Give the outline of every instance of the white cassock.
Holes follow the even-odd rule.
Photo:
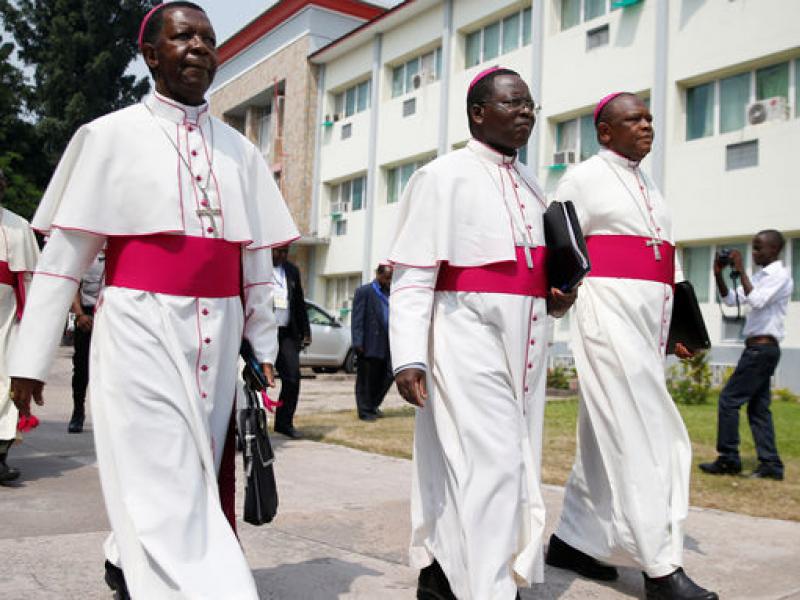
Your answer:
[[[666,576],[682,564],[683,524],[687,516],[691,447],[686,428],[666,386],[664,370],[665,351],[672,311],[672,285],[657,281],[623,277],[597,276],[595,271],[583,283],[574,308],[572,346],[581,390],[576,461],[566,487],[563,511],[556,533],[562,540],[601,561],[643,569],[650,577]],[[592,254],[591,240],[612,240],[602,236],[628,236],[638,244],[634,253],[626,252],[620,268],[631,268],[636,262],[655,265],[654,249],[643,240],[661,238],[660,252],[663,261],[668,261],[668,243],[672,243],[671,221],[663,197],[635,163],[609,150],[605,149],[567,173],[557,189],[557,199],[574,203]],[[661,263],[674,275],[674,261]]]
[[[107,115],[83,127],[74,135],[49,185],[32,225],[52,233],[35,274],[10,373],[15,376],[45,380],[57,346],[63,321],[81,276],[106,241],[106,285],[97,304],[90,358],[90,391],[99,470],[113,535],[106,545],[107,557],[123,568],[130,593],[134,599],[256,599],[258,593],[238,540],[222,512],[217,485],[217,474],[234,401],[238,352],[242,335],[249,339],[260,362],[275,362],[277,338],[271,302],[271,247],[297,238],[297,231],[268,168],[254,146],[234,130],[208,114],[208,106],[184,106],[158,95],[150,95],[141,103]],[[235,288],[226,295],[161,293],[142,287],[116,285],[110,271],[115,249],[137,249],[125,240],[148,246],[155,240],[195,243],[197,248],[233,249],[233,261],[221,272],[213,252],[189,286],[213,287],[241,268],[244,306]],[[119,263],[118,275],[125,275],[123,266],[141,269],[136,275],[169,286],[197,268],[195,255],[179,253],[179,264],[167,253],[162,261]]]
[[[20,301],[25,295],[25,288],[36,265],[39,253],[35,237],[29,224],[26,220],[5,208],[0,208],[0,441],[15,440],[17,432],[18,411],[9,397],[10,380],[7,368],[10,350],[18,329]]]
[[[438,277],[447,266],[474,267],[517,261],[516,244],[543,246],[543,194],[527,167],[471,139],[466,148],[449,153],[418,170],[410,180],[401,204],[397,233],[388,258],[395,264],[390,305],[390,341],[394,369],[415,363],[426,367],[429,398],[424,408],[417,410],[413,456],[411,565],[422,569],[436,559],[443,569],[456,596],[462,600],[512,600],[519,586],[543,580],[541,551],[545,509],[540,489],[540,466],[545,387],[547,335],[546,300],[542,297],[502,293],[435,291]]]

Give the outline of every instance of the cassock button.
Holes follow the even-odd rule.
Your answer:
[[[535,341],[533,338],[530,342],[531,347],[532,346],[535,345]]]
[[[209,227],[206,229],[207,233],[212,233],[214,232],[214,228],[213,227]]]
[[[524,209],[525,207],[525,205],[524,204],[520,204],[520,208]]]
[[[208,371],[208,366],[204,364],[200,367],[203,372]]]
[[[206,344],[210,344],[211,342],[211,338],[207,337],[204,340],[204,341]]]
[[[198,154],[199,153],[195,150],[192,150],[191,153],[191,155],[196,157]]]
[[[533,368],[533,364],[532,363],[528,363],[527,366],[528,369],[532,369]]]
[[[189,132],[193,132],[194,131],[194,127],[190,125],[191,126],[187,126],[189,127],[187,128]]]
[[[532,225],[527,225],[527,229],[530,230],[532,230]]]
[[[203,200],[202,199],[201,204],[204,207],[208,207],[209,205],[209,201],[207,200]]]
[[[526,393],[530,390],[529,389],[526,385],[524,388],[524,392]]]
[[[197,182],[202,181],[202,176],[198,175],[196,177]]]
[[[202,315],[207,316],[209,313],[208,309],[205,309],[205,308],[201,311],[202,313]]]
[[[532,318],[532,321],[535,322],[538,320],[538,316],[536,315],[535,314]]]
[[[201,398],[205,399],[206,397],[207,399],[207,393],[203,392],[201,394]]]

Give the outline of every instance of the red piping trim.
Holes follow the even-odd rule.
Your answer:
[[[270,282],[256,282],[258,283],[253,283],[245,285],[244,289],[252,288],[251,287],[267,285],[267,286],[274,285]]]
[[[403,286],[396,289],[391,290],[392,294],[402,291],[410,289],[417,289],[434,290],[435,288],[431,286],[417,285],[406,285],[408,286]]]
[[[33,276],[40,275],[53,277],[62,279],[66,279],[71,281],[79,285],[79,280],[73,277],[65,275],[47,272],[41,271],[35,271]]]
[[[252,251],[265,249],[270,248],[278,247],[289,244],[299,239],[302,237],[298,235],[290,239],[285,240],[276,242],[269,244],[252,248],[246,248],[246,250]]]
[[[203,342],[203,338],[201,326],[199,299],[195,299],[196,311],[196,318],[198,338],[198,350],[195,369],[198,394],[201,398],[204,391],[201,386],[199,369],[200,365]]]
[[[240,53],[305,7],[310,5],[314,5],[340,13],[348,14],[367,21],[374,20],[383,13],[386,9],[358,0],[285,0],[276,4],[246,25],[221,45],[217,51],[220,66]]]

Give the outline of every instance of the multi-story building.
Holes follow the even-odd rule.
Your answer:
[[[244,134],[259,147],[279,185],[303,237],[292,248],[292,260],[297,263],[312,294],[314,279],[308,277],[316,247],[322,242],[312,232],[311,198],[313,194],[313,157],[317,130],[317,68],[307,60],[308,55],[331,41],[382,13],[386,8],[357,0],[283,0],[275,4],[219,46],[220,65],[210,95],[211,111]]]
[[[723,319],[714,291],[711,264],[715,251],[723,246],[748,250],[751,236],[760,229],[777,228],[790,239],[783,258],[800,281],[800,209],[797,204],[800,170],[789,168],[800,153],[800,53],[796,23],[800,22],[800,4],[794,0],[691,2],[660,0],[407,0],[310,54],[311,64],[319,66],[319,101],[315,118],[315,161],[309,232],[317,239],[312,275],[316,300],[345,315],[354,290],[386,256],[401,194],[411,174],[424,162],[464,144],[468,138],[465,101],[467,84],[479,70],[498,63],[516,70],[528,81],[540,109],[536,130],[522,156],[536,171],[550,193],[565,171],[597,150],[590,114],[598,99],[613,90],[637,92],[651,104],[657,134],[654,150],[644,163],[670,203],[684,271],[695,285],[714,346],[711,362],[732,364],[741,349],[740,324]],[[794,290],[778,383],[800,391],[800,289]],[[567,353],[566,319],[554,328],[554,353]]]

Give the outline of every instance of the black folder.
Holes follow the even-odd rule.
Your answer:
[[[572,290],[590,272],[590,263],[585,241],[577,217],[574,206],[570,200],[565,202],[552,202],[544,214],[544,229],[547,252],[546,268],[550,286],[565,292]]]
[[[667,347],[667,354],[674,354],[676,342],[681,342],[692,352],[709,349],[711,344],[698,302],[692,284],[688,281],[682,281],[674,285],[674,294],[672,316],[669,332]]]

